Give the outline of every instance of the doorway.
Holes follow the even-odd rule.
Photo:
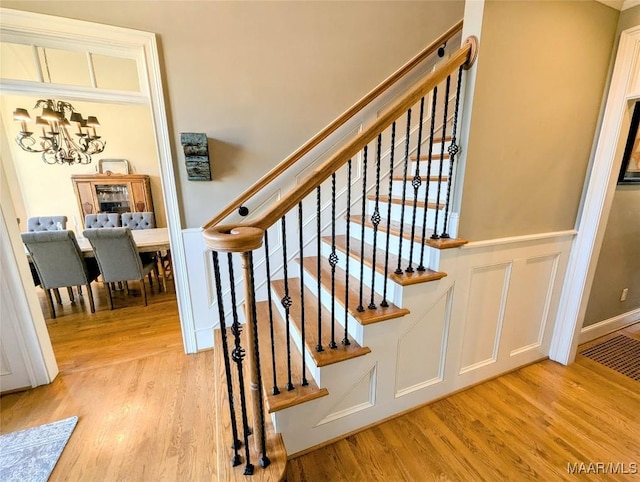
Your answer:
[[[174,277],[184,350],[188,353],[195,352],[193,321],[190,308],[178,202],[163,95],[156,41],[153,34],[62,18],[58,18],[42,15],[3,9],[0,30],[2,41],[21,46],[32,51],[34,59],[39,57],[38,47],[80,54],[90,60],[93,55],[102,60],[123,59],[129,63],[133,62],[138,79],[137,91],[101,88],[96,77],[100,69],[89,69],[89,86],[55,82],[55,77],[50,84],[44,73],[36,68],[37,80],[13,79],[2,78],[2,93],[8,95],[27,95],[39,98],[61,98],[74,102],[98,102],[102,104],[135,104],[148,106],[155,142],[161,187],[170,239]],[[27,323],[36,323],[37,342],[27,347],[27,352],[39,351],[49,341],[41,323],[42,317],[32,313],[34,305],[32,301],[30,312],[24,312],[22,318]],[[12,244],[16,245],[20,243],[19,237],[12,237]],[[55,360],[45,360],[46,365],[55,364]],[[32,379],[32,387],[41,383]],[[16,212],[16,207],[11,205],[11,212]],[[49,373],[56,371],[49,368]]]

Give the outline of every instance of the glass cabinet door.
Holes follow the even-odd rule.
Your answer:
[[[98,202],[99,212],[104,213],[122,213],[131,211],[128,188],[126,184],[108,184],[104,185],[95,185],[96,194]]]

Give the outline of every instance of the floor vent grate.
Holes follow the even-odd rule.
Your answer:
[[[640,341],[624,335],[618,335],[613,338],[584,350],[580,354],[635,380],[640,382]]]

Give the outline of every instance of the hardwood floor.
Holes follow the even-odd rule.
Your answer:
[[[288,464],[288,481],[407,481],[440,480],[464,481],[529,480],[575,480],[576,476],[568,472],[568,464],[588,474],[592,480],[640,480],[640,383],[579,355],[576,362],[567,368],[549,360],[529,366],[461,392],[292,460]],[[640,322],[622,331],[640,340]],[[588,464],[605,463],[604,469]],[[599,339],[580,348],[595,344]]]
[[[116,298],[117,310],[109,311],[102,288],[95,287],[98,312],[92,316],[81,302],[72,307],[67,301],[58,319],[47,321],[61,373],[52,384],[0,398],[0,432],[7,433],[78,414],[80,420],[52,475],[51,481],[204,481],[217,480],[215,462],[213,351],[184,355],[174,292],[151,295],[146,309],[140,297]],[[579,355],[575,364],[566,367],[545,360],[444,399],[290,461],[287,472],[289,481],[309,481],[536,480],[567,480],[576,478],[567,472],[567,464],[600,462],[626,465],[615,466],[631,472],[640,462],[640,384],[634,381]],[[601,473],[592,480],[631,480],[639,475],[610,475]],[[623,331],[640,340],[640,323]]]
[[[64,304],[57,319],[46,319],[61,374],[51,384],[23,392],[6,395],[0,399],[0,432],[6,433],[77,415],[78,424],[52,474],[51,481],[206,481],[215,480],[214,381],[212,376],[213,350],[191,355],[184,355],[175,294],[171,285],[168,293],[149,294],[149,307],[144,307],[137,284],[132,285],[134,296],[115,295],[116,310],[109,310],[103,287],[95,284],[96,313],[92,316],[82,300],[70,305],[65,291],[61,292]],[[40,296],[43,312],[48,316],[45,298]]]

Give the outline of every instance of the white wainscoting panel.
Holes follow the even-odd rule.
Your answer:
[[[500,263],[493,265],[473,267],[470,274],[471,278],[463,336],[462,354],[460,360],[460,373],[464,373],[497,361],[498,351],[511,272],[512,263]]]
[[[444,374],[444,366],[447,334],[449,326],[451,302],[453,294],[452,288],[447,291],[422,315],[401,334],[398,340],[397,359],[395,380],[396,386],[395,396],[400,397],[442,381]]]

